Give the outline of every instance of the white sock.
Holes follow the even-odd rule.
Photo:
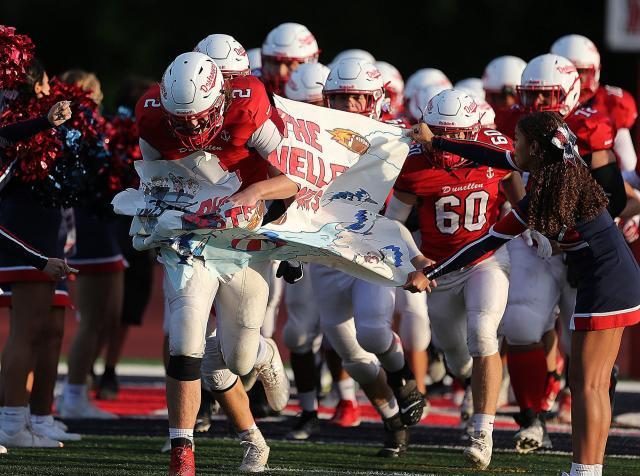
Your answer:
[[[32,424],[53,424],[54,420],[53,416],[50,414],[48,415],[31,415],[31,420]]]
[[[307,392],[302,392],[298,393],[298,399],[302,410],[308,412],[317,411],[318,407],[317,395],[315,390]]]
[[[254,430],[258,430],[258,428],[255,422],[246,430],[238,432],[238,436],[239,436],[241,440],[243,440]]]
[[[597,464],[593,466],[595,467],[593,475],[594,474],[596,476],[602,476],[603,469],[603,465],[601,464]]]
[[[382,366],[387,372],[396,372],[400,370],[404,367],[405,361],[402,344],[400,338],[396,333],[392,333],[392,340],[389,348],[384,353],[376,355]]]
[[[187,429],[169,428],[169,435],[170,439],[180,438],[184,438],[188,440],[193,444],[193,439],[194,439],[193,435],[194,431],[193,428]]]
[[[28,407],[4,407],[4,411],[2,415],[1,424],[2,430],[8,434],[15,434],[24,429],[29,418]]]
[[[572,463],[571,471],[570,472],[570,476],[596,476],[596,465],[588,465],[576,463]]]
[[[270,351],[269,353],[270,347],[266,343],[265,339],[262,337],[260,337],[259,346],[256,359],[256,365],[261,364],[267,361],[271,358]]]
[[[87,399],[87,384],[72,384],[66,383],[64,387],[63,394],[63,401],[65,406],[72,407],[80,404],[83,400]]]
[[[397,401],[394,397],[384,404],[379,406],[375,406],[376,411],[378,412],[383,419],[387,419],[392,417],[399,413],[399,409]]]
[[[347,400],[351,401],[356,402],[356,396],[355,381],[350,377],[343,380],[338,380],[337,385],[338,393],[341,400]]]
[[[495,415],[483,414],[474,414],[472,417],[473,426],[475,432],[484,431],[492,435],[495,418]]]

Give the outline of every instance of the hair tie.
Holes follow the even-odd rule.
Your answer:
[[[579,154],[576,135],[571,131],[565,123],[558,126],[551,138],[551,143],[559,149],[563,150],[563,161],[573,166],[577,166],[581,164],[586,166],[586,164]]]

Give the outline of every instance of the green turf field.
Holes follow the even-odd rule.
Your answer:
[[[422,448],[411,449],[407,455],[399,460],[382,459],[375,457],[375,447],[343,444],[288,443],[276,441],[271,443],[270,471],[264,474],[311,475],[476,475],[480,474],[489,475],[559,475],[561,471],[570,469],[569,456],[545,455],[539,454],[522,456],[511,453],[495,453],[490,470],[483,472],[465,468],[460,451]],[[158,453],[164,439],[156,437],[123,437],[91,436],[78,443],[70,443],[62,450],[23,450],[11,449],[9,454],[0,456],[0,475],[102,475],[106,476],[119,475],[135,476],[167,474],[168,456]],[[238,442],[230,439],[197,439],[196,459],[199,475],[237,474],[234,470],[241,460],[242,451]],[[640,474],[640,459],[608,458],[605,474],[620,476]]]

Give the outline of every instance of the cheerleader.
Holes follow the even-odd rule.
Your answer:
[[[566,254],[567,263],[577,282],[577,295],[575,309],[570,322],[572,333],[572,358],[570,362],[570,385],[573,398],[572,415],[572,437],[573,461],[569,476],[601,475],[611,416],[609,393],[610,375],[618,353],[624,328],[640,322],[640,268],[607,210],[608,201],[602,188],[592,177],[577,151],[576,138],[557,113],[537,112],[521,118],[515,131],[515,155],[472,141],[434,137],[426,125],[416,126],[412,134],[414,139],[429,146],[463,156],[484,165],[530,172],[531,190],[511,212],[493,226],[486,234],[448,258],[424,270],[411,273],[404,288],[414,291],[430,290],[435,278],[461,268],[530,228],[557,241]]]

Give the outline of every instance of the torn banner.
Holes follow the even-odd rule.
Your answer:
[[[135,166],[142,182],[139,190],[128,189],[114,198],[113,204],[117,213],[134,217],[131,231],[136,247],[158,247],[174,285],[181,287],[190,276],[190,260],[199,256],[211,272],[223,279],[245,267],[253,260],[275,260],[294,259],[328,265],[360,278],[390,286],[405,284],[407,273],[413,270],[405,243],[401,237],[399,224],[378,215],[408,153],[410,139],[404,136],[402,129],[357,115],[287,100],[276,96],[276,105],[286,125],[286,136],[282,143],[269,157],[269,161],[301,187],[282,220],[261,226],[264,203],[259,203],[254,207],[235,207],[227,200],[240,186],[240,177],[222,168],[215,154],[201,151],[179,160],[138,161]]]

